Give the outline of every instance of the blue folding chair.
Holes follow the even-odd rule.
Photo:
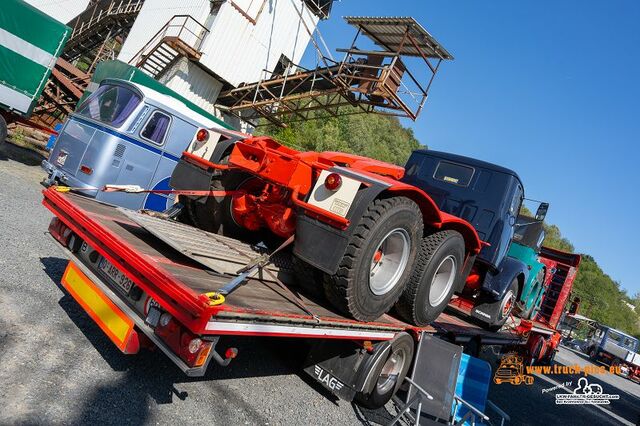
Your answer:
[[[487,362],[462,353],[461,347],[423,333],[416,354],[411,378],[404,378],[410,386],[404,402],[394,397],[398,412],[389,425],[395,424],[400,418],[406,418],[410,423],[418,425],[430,424],[469,425],[492,423],[486,412],[489,408],[499,416],[501,425],[510,420],[507,414],[487,399],[489,386],[491,379],[491,367]]]

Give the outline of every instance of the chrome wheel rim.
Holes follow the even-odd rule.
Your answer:
[[[456,261],[454,255],[449,255],[440,262],[432,279],[429,291],[429,302],[432,307],[437,306],[442,303],[448,294],[454,282],[456,274]]]
[[[501,314],[501,318],[508,316],[513,308],[515,301],[515,295],[513,291],[511,290],[510,289],[503,299],[500,310]]]
[[[379,377],[376,383],[376,386],[378,394],[386,394],[391,388],[395,387],[406,361],[406,353],[404,349],[398,349],[392,353],[385,363],[382,369]]]
[[[372,256],[371,261],[369,281],[369,286],[372,293],[379,296],[387,293],[393,289],[397,284],[406,268],[408,261],[410,249],[410,238],[408,232],[400,227],[391,231],[384,237]]]

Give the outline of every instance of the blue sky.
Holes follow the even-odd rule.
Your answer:
[[[635,243],[640,240],[637,220],[640,209],[640,88],[640,2],[635,0],[570,1],[534,0],[527,1],[375,0],[364,1],[344,0],[335,3],[331,19],[320,24],[320,31],[330,47],[348,47],[355,32],[342,20],[342,16],[413,16],[454,55],[455,60],[444,64],[432,88],[426,109],[415,123],[409,122],[419,140],[431,148],[475,157],[515,169],[523,179],[527,197],[548,200],[551,204],[547,220],[558,225],[579,251],[591,254],[608,274],[632,294],[640,291],[640,284],[634,266],[638,258]]]

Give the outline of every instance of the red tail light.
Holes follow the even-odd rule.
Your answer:
[[[335,191],[340,188],[341,184],[342,184],[342,180],[340,175],[336,173],[330,173],[326,178],[324,184],[327,189],[331,191]]]
[[[91,175],[93,171],[92,168],[89,167],[85,165],[81,165],[80,170],[83,173],[89,175]]]
[[[202,142],[203,142],[207,141],[209,137],[209,133],[208,130],[204,129],[199,129],[196,135],[196,137],[197,141]]]

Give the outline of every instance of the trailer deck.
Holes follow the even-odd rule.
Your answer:
[[[206,293],[218,290],[234,278],[233,274],[216,272],[178,251],[173,241],[165,242],[141,225],[131,212],[75,194],[58,192],[54,187],[43,191],[44,197],[43,204],[68,228],[130,279],[156,302],[196,335],[250,335],[296,337],[333,338],[380,341],[392,339],[398,332],[407,331],[417,337],[422,331],[445,336],[450,340],[464,342],[474,338],[486,344],[513,344],[521,342],[523,337],[514,332],[491,332],[460,317],[444,313],[428,327],[415,327],[387,314],[372,322],[361,322],[347,317],[333,310],[325,301],[312,299],[292,287],[287,292],[274,282],[267,279],[252,278],[227,297],[223,304],[212,306]],[[204,231],[181,224],[193,233],[184,238],[202,241]],[[96,277],[110,288],[117,288],[114,284],[97,272]],[[65,249],[75,263],[83,261],[70,250]],[[301,308],[297,298],[316,316],[311,315]]]

